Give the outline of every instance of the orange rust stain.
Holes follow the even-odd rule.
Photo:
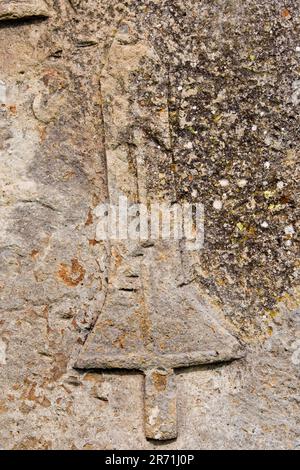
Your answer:
[[[42,80],[45,85],[51,89],[63,89],[65,86],[66,82],[66,78],[62,72],[56,69],[52,68],[49,68],[44,70],[44,75],[42,76]]]
[[[52,442],[30,436],[31,437],[25,438],[20,442],[15,445],[12,449],[15,450],[48,450],[52,448]]]
[[[84,377],[83,379],[84,381],[102,383],[104,381],[103,377],[99,374],[91,373],[88,372]]]
[[[93,216],[90,208],[88,214],[85,224],[85,226],[89,226],[89,225],[93,224]]]
[[[60,267],[57,273],[58,278],[64,282],[64,283],[70,287],[74,287],[76,286],[84,279],[86,270],[80,264],[77,259],[72,259],[71,262],[71,267],[61,262]]]
[[[53,381],[59,380],[61,376],[65,373],[67,369],[68,359],[64,354],[60,353],[58,353],[55,357],[55,362],[52,368],[51,369],[51,377]]]
[[[35,249],[30,253],[31,258],[35,260],[38,256],[39,255],[39,251]]]
[[[281,15],[283,18],[290,18],[291,16],[291,14],[289,10],[285,8],[285,9],[282,10]]]
[[[98,240],[92,239],[90,241],[89,239],[89,244],[90,246],[94,246],[98,244],[100,242],[96,241]]]
[[[165,253],[160,253],[157,259],[159,261],[166,261],[168,259]]]
[[[73,318],[71,323],[72,325],[72,327],[73,325],[76,330],[78,327],[78,323],[77,323],[75,318]]]
[[[42,401],[40,402],[41,406],[48,408],[51,406],[51,403],[49,399],[45,397],[44,397]]]
[[[67,172],[63,175],[63,179],[66,180],[68,180],[76,175],[77,174],[73,171],[69,171]]]
[[[267,310],[267,312],[266,313],[273,319],[277,317],[279,313],[278,311],[274,310]]]
[[[51,403],[48,398],[45,397],[44,393],[37,393],[36,389],[38,385],[27,380],[25,380],[24,383],[28,384],[28,388],[22,393],[21,397],[22,399],[26,399],[30,401],[32,401],[44,407],[50,407]]]
[[[157,372],[154,372],[152,376],[153,377],[153,381],[155,388],[159,391],[164,391],[166,390],[167,382],[167,376],[165,375],[163,375]]]
[[[42,142],[44,142],[46,138],[46,127],[44,126],[39,126],[38,129],[41,143]]]
[[[8,409],[5,403],[5,400],[0,400],[0,414],[5,413],[7,410],[8,412]]]
[[[121,335],[113,342],[114,346],[121,348],[119,349],[124,349],[126,337],[126,334],[125,333]]]
[[[121,265],[123,257],[122,259],[122,257],[117,250],[114,249],[114,247],[112,247],[112,251],[111,253],[115,261],[115,268],[117,268]]]

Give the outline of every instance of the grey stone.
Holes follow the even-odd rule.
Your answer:
[[[217,315],[201,298],[193,282],[188,281],[185,270],[190,271],[194,266],[183,268],[182,259],[197,258],[197,253],[190,253],[176,241],[155,242],[147,245],[127,241],[123,243],[110,241],[111,265],[105,302],[94,329],[87,340],[76,364],[79,369],[131,369],[144,371],[146,375],[145,395],[146,421],[145,425],[147,437],[164,440],[176,437],[176,398],[173,399],[175,378],[161,374],[167,381],[165,394],[160,389],[157,397],[154,379],[158,373],[156,368],[171,369],[232,360],[243,356],[242,349],[237,340],[218,323]],[[120,196],[126,195],[130,203],[172,202],[168,198],[176,196],[159,191],[159,181],[153,178],[158,172],[172,175],[171,142],[167,93],[168,81],[167,72],[150,45],[136,37],[133,24],[120,25],[121,33],[117,34],[111,47],[102,76],[101,85],[105,134],[109,198],[112,203],[118,204]],[[145,90],[142,85],[137,90],[132,79],[134,72],[143,84],[143,74],[156,75],[151,88]],[[150,90],[156,106],[140,106],[143,97]],[[162,150],[153,147],[153,134],[161,142]],[[132,171],[130,167],[132,157],[137,169]],[[158,414],[157,419],[152,416],[156,409]],[[174,191],[174,183],[170,182],[170,189]]]
[[[177,401],[176,384],[175,376],[172,370],[160,369],[155,369],[153,370],[148,370],[146,374],[145,381],[145,434],[148,439],[159,440],[169,440],[177,438],[177,414],[176,410],[177,406],[176,401]]]
[[[0,21],[15,20],[19,20],[24,18],[43,17],[49,17],[51,13],[49,8],[44,0],[0,0]]]
[[[184,0],[121,0],[46,1],[53,14],[45,21],[2,20],[0,27],[0,340],[0,448],[5,449],[146,449],[150,450],[201,449],[293,449],[299,447],[299,280],[299,87],[299,0],[267,2],[263,0]],[[158,443],[146,439],[144,405],[145,374],[126,370],[74,370],[74,366],[100,317],[108,289],[110,250],[97,237],[95,208],[108,197],[105,149],[109,149],[110,113],[103,99],[108,95],[109,59],[112,49],[135,50],[141,58],[141,43],[147,49],[123,96],[136,97],[130,122],[137,131],[128,138],[117,135],[113,138],[132,151],[130,170],[136,169],[133,156],[137,155],[140,174],[150,197],[179,202],[202,202],[205,207],[205,245],[199,252],[184,252],[182,269],[176,255],[173,264],[180,272],[179,287],[168,296],[177,306],[180,296],[196,295],[204,310],[197,308],[198,318],[217,324],[218,337],[232,344],[232,336],[244,344],[248,355],[236,361],[206,364],[176,370],[177,439]],[[124,266],[143,254],[150,267],[161,247],[132,245],[132,251],[121,243],[120,250],[127,249]],[[165,415],[164,395],[149,393],[149,397],[159,404],[159,414],[173,430],[175,414]],[[118,279],[133,288],[135,272]],[[140,149],[146,147],[150,157],[146,167]],[[222,202],[221,210],[213,210],[214,200]],[[120,72],[121,87],[126,72]],[[168,171],[171,156],[173,172]]]

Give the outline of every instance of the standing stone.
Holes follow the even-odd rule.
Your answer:
[[[88,0],[0,1],[0,383],[0,447],[7,450],[72,449],[150,449],[162,451],[186,449],[300,449],[300,387],[299,191],[299,76],[300,58],[298,1],[229,0]],[[98,204],[107,200],[117,201],[121,188],[132,201],[201,202],[205,208],[205,245],[199,252],[174,243],[112,243],[109,252],[96,229]],[[242,355],[234,335],[247,347],[245,359],[220,363]],[[180,360],[204,366],[177,370]],[[126,373],[135,364],[142,372]],[[145,441],[149,439],[164,439],[163,443]],[[94,364],[102,370],[88,370]],[[122,371],[106,369],[121,366]],[[82,370],[73,367],[77,360]]]

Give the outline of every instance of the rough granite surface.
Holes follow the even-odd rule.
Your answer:
[[[0,372],[0,449],[300,449],[300,379],[299,192],[300,124],[300,0],[60,0],[8,2],[0,0]],[[200,294],[222,315],[230,332],[245,346],[246,357],[233,362],[177,370],[178,439],[162,444],[145,440],[143,412],[143,376],[137,372],[81,371],[73,369],[80,350],[99,316],[107,289],[108,248],[96,239],[95,207],[107,199],[107,176],[101,76],[108,63],[115,36],[129,27],[132,41],[149,43],[160,60],[158,68],[132,78],[136,89],[146,90],[140,106],[151,107],[157,98],[151,94],[151,86],[158,82],[163,72],[167,78],[162,92],[167,103],[172,146],[174,181],[163,174],[155,184],[163,193],[176,189],[176,201],[202,202],[205,207],[205,244],[198,254],[200,262],[196,280]],[[8,4],[23,4],[22,15],[7,13]],[[163,145],[159,133],[148,136],[158,148]]]

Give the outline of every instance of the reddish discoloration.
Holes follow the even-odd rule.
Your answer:
[[[90,241],[89,239],[89,244],[90,246],[94,246],[98,244],[100,242],[96,241],[98,240],[92,239]]]
[[[39,126],[38,129],[41,143],[42,142],[44,142],[46,138],[46,127],[44,126]]]
[[[38,257],[39,253],[39,251],[35,249],[30,253],[31,258],[34,260]]]
[[[159,391],[163,391],[166,389],[167,383],[167,377],[166,375],[155,372],[154,374],[153,372],[153,380],[155,388]]]
[[[0,414],[5,413],[8,411],[8,407],[6,405],[5,400],[0,400]]]
[[[16,105],[10,105],[8,108],[11,113],[15,115],[17,113],[17,109]]]
[[[13,448],[13,450],[47,450],[51,449],[53,445],[51,441],[47,441],[41,438],[42,439],[39,439],[31,436],[27,438],[24,438],[20,443],[16,444]]]
[[[57,353],[55,357],[55,361],[53,366],[51,370],[52,378],[53,382],[59,379],[64,375],[67,369],[68,359],[64,354],[60,353]]]
[[[58,70],[53,68],[49,68],[44,71],[44,76],[43,74],[42,80],[45,86],[49,88],[52,91],[60,90],[66,87],[67,83],[67,77],[63,74],[61,70]]]
[[[26,387],[21,396],[21,398],[30,401],[34,402],[42,406],[47,408],[51,406],[51,402],[50,401],[45,395],[42,389],[39,388],[37,383],[32,383],[29,379],[25,379],[24,383]]]
[[[86,272],[84,268],[80,264],[76,258],[75,258],[71,260],[71,266],[66,265],[65,263],[61,263],[59,269],[57,273],[58,278],[63,281],[66,285],[70,287],[74,287],[78,285],[84,278]]]
[[[74,177],[75,175],[76,177],[76,173],[73,171],[69,171],[67,172],[63,175],[63,179],[66,180],[68,180]]]

